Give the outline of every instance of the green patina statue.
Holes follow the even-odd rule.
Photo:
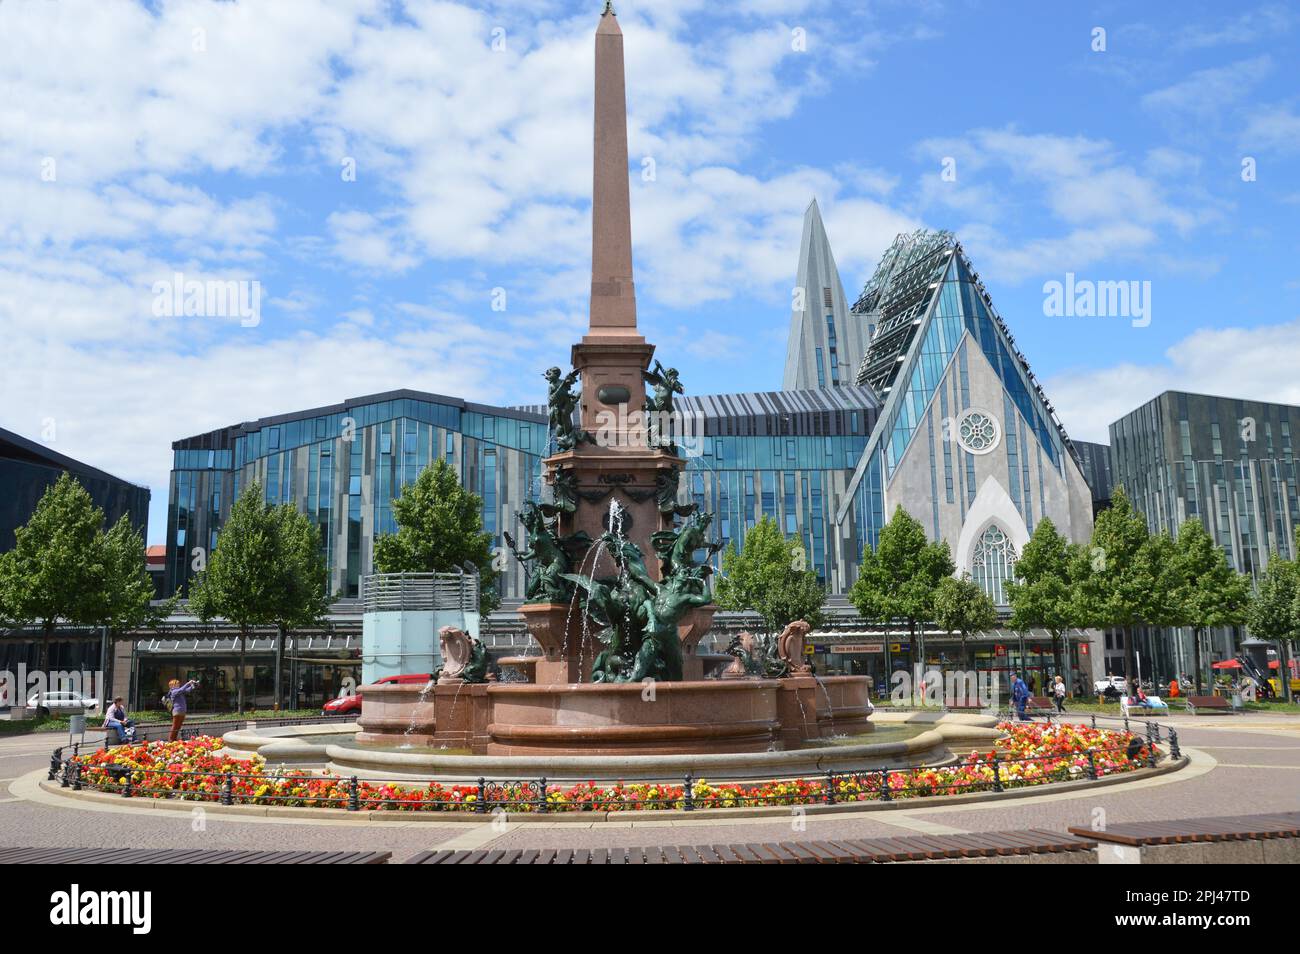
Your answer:
[[[486,682],[490,658],[486,645],[479,639],[453,626],[444,626],[439,632],[440,645],[443,665],[435,675],[436,682],[443,685],[461,683],[477,684]]]
[[[707,532],[712,520],[712,514],[692,513],[680,528],[658,531],[651,535],[651,544],[661,562],[661,575],[666,578],[679,572],[706,576],[712,571],[706,560],[722,548],[722,543],[710,543],[707,539]],[[697,563],[693,557],[700,548],[706,551],[705,562]]]
[[[578,574],[564,574],[564,579],[576,584],[584,596],[584,609],[603,628],[597,636],[604,647],[592,665],[593,682],[626,682],[646,679],[680,681],[683,670],[683,657],[677,626],[690,610],[712,602],[707,583],[708,567],[695,564],[690,556],[704,544],[703,535],[709,520],[694,520],[689,527],[657,534],[668,555],[662,577],[657,583],[647,569],[639,546],[608,531],[601,539],[619,570],[619,576],[594,579]],[[674,546],[680,539],[682,550]]]
[[[543,374],[548,383],[548,419],[550,430],[555,436],[557,449],[562,452],[572,450],[581,442],[594,443],[594,438],[587,432],[579,429],[574,425],[573,417],[580,400],[580,394],[572,389],[580,373],[575,370],[563,376],[560,367],[551,367]]]
[[[571,552],[590,544],[590,537],[582,531],[560,538],[538,504],[530,501],[525,503],[519,518],[527,533],[525,549],[520,551],[509,533],[503,534],[507,544],[525,567],[526,577],[525,600],[529,603],[566,603],[572,598],[572,589],[565,577],[572,566]]]
[[[738,663],[733,663],[729,675],[741,674],[761,678],[783,678],[790,673],[789,665],[778,655],[775,637],[742,632],[733,637],[725,652],[736,659]]]
[[[674,450],[673,436],[674,394],[684,393],[684,387],[680,382],[677,368],[664,368],[656,358],[653,369],[643,372],[644,381],[652,385],[653,394],[647,397],[645,404],[647,442],[649,446]]]

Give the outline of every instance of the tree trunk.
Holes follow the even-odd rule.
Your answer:
[[[274,672],[274,693],[273,710],[279,711],[283,697],[282,690],[282,675],[284,655],[284,645],[286,637],[284,626],[277,625],[277,639]]]
[[[38,671],[46,681],[46,691],[50,691],[53,687],[49,685],[45,675],[49,670],[49,664],[50,644],[55,632],[55,620],[46,620],[43,625],[42,632],[42,637],[38,653]],[[25,703],[26,688],[20,688],[20,692],[24,694],[23,702]]]
[[[925,661],[923,643],[923,636],[919,636],[916,622],[913,618],[909,623],[910,645],[911,654],[914,661],[913,673],[917,673],[916,662],[920,662],[920,685],[913,685],[914,704],[924,706]],[[917,695],[919,691],[919,702]]]
[[[1128,682],[1130,694],[1133,694],[1135,673],[1135,657],[1134,634],[1136,627],[1124,626],[1120,628],[1124,639],[1125,649],[1125,677]]]
[[[1062,679],[1068,681],[1069,674],[1065,672],[1064,658],[1062,645],[1063,639],[1062,634],[1054,632],[1052,636],[1054,661],[1056,671],[1054,675],[1061,675]]]
[[[239,641],[239,663],[236,677],[237,683],[237,712],[242,714],[245,707],[245,674],[246,652],[246,632],[241,630]]]
[[[1279,679],[1282,689],[1282,697],[1288,702],[1293,702],[1293,696],[1290,684],[1290,662],[1291,649],[1290,640],[1281,638],[1278,642],[1279,646]]]
[[[1197,694],[1202,694],[1203,690],[1202,687],[1203,665],[1201,639],[1201,627],[1193,627],[1194,641],[1195,690]]]

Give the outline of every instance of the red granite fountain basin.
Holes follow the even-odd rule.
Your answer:
[[[780,727],[778,680],[754,680],[740,684],[710,680],[682,682],[549,685],[506,684],[492,687],[487,694],[492,707],[486,752],[492,755],[584,754],[592,755],[667,754],[765,751],[772,747]]]
[[[425,745],[436,748],[462,748],[478,755],[509,756],[581,755],[606,756],[748,753],[797,748],[809,740],[835,735],[857,735],[872,729],[865,677],[830,677],[820,682],[804,676],[777,680],[748,679],[642,683],[582,683],[542,685],[515,683],[428,685],[391,684],[363,686],[364,706],[356,741],[361,746]]]

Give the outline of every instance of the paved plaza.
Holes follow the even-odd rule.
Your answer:
[[[1039,828],[1061,831],[1077,825],[1300,810],[1300,718],[1250,713],[1223,717],[1175,717],[1162,724],[1174,727],[1190,764],[1177,772],[1090,790],[1039,794],[994,802],[958,805],[910,803],[902,808],[745,819],[710,819],[707,811],[624,822],[588,822],[570,814],[560,821],[499,824],[457,819],[448,822],[425,814],[416,819],[393,812],[391,820],[311,819],[239,818],[213,811],[199,813],[147,807],[144,799],[122,805],[105,799],[79,801],[40,789],[52,749],[63,740],[53,733],[0,739],[0,847],[133,847],[192,849],[389,850],[397,863],[428,849],[494,847],[573,848],[833,839]]]

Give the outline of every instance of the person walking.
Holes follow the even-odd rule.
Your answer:
[[[1054,684],[1052,690],[1058,713],[1065,713],[1064,703],[1066,696],[1066,685],[1061,675],[1056,675]]]
[[[1012,679],[1011,696],[1017,715],[1018,721],[1026,721],[1026,707],[1030,694],[1028,686],[1018,673],[1014,673]]]
[[[177,741],[182,726],[186,718],[188,706],[188,695],[198,684],[198,680],[192,679],[182,685],[178,679],[171,679],[168,684],[168,691],[163,698],[164,704],[169,707],[172,714],[172,724],[168,741]]]

